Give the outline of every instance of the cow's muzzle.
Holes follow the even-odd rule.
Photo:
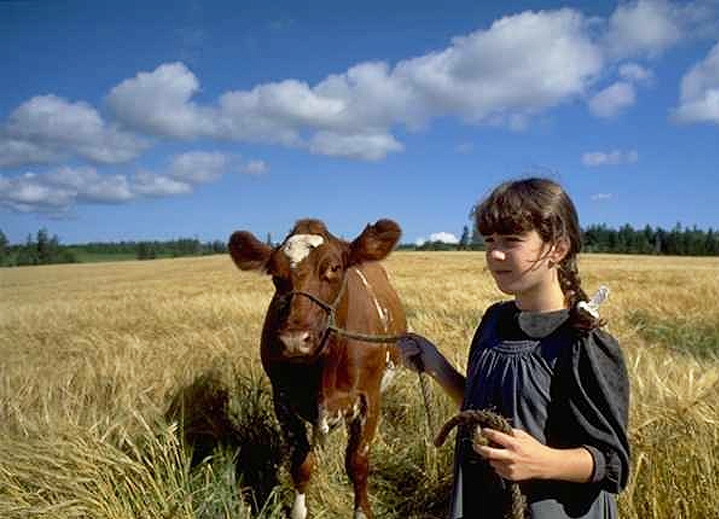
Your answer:
[[[279,338],[284,347],[284,352],[287,357],[301,357],[308,356],[313,354],[317,343],[317,338],[315,334],[309,331],[303,330],[299,330],[295,331],[287,331],[279,334]]]

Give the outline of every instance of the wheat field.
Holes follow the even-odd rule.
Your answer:
[[[0,269],[0,518],[281,518],[291,498],[291,489],[271,405],[268,383],[259,364],[258,343],[263,316],[273,288],[267,277],[238,271],[227,256],[201,258]],[[601,310],[625,351],[632,387],[630,425],[633,465],[629,485],[619,499],[622,518],[719,518],[719,258],[686,258],[586,255],[579,260],[587,293],[606,283],[613,292]],[[382,423],[373,447],[370,483],[374,512],[381,518],[440,518],[446,511],[451,474],[451,446],[434,449],[416,374],[402,371],[384,396]],[[431,338],[455,364],[463,368],[470,339],[485,307],[501,298],[485,268],[481,252],[396,252],[384,263],[406,307],[410,328]],[[343,470],[344,430],[335,432],[319,454],[321,461],[308,498],[312,518],[351,517],[353,493]],[[449,400],[434,386],[430,399],[437,422],[454,414]]]

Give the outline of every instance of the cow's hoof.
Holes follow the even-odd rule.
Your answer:
[[[306,519],[307,515],[307,509],[305,499],[305,494],[295,493],[295,499],[290,515],[290,519]]]

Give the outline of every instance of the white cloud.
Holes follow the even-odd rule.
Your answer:
[[[95,109],[83,102],[72,103],[53,95],[35,96],[21,105],[12,112],[0,133],[0,166],[9,167],[34,163],[48,163],[75,156],[97,163],[109,164],[126,162],[136,157],[149,146],[148,142],[111,124],[107,124]]]
[[[612,118],[617,116],[623,110],[635,103],[635,92],[634,88],[631,84],[624,82],[616,82],[592,97],[589,102],[589,110],[596,116],[602,118]]]
[[[179,181],[194,184],[213,182],[222,176],[227,170],[229,163],[229,157],[223,153],[217,152],[193,151],[175,156],[172,161],[171,168],[171,174],[173,178]]]
[[[88,167],[75,168],[63,167],[43,175],[44,182],[49,186],[72,191],[77,199],[82,201],[100,203],[118,203],[125,202],[134,198],[127,178],[123,175],[103,175],[97,172],[96,168]]]
[[[80,158],[96,163],[122,163],[133,159],[151,144],[131,131],[150,137],[187,140],[202,139],[273,144],[306,150],[310,153],[364,160],[380,160],[405,148],[393,132],[400,127],[419,132],[438,117],[456,117],[469,124],[501,125],[516,130],[526,129],[539,114],[561,104],[588,97],[599,78],[607,77],[608,67],[633,59],[619,66],[617,82],[590,98],[590,108],[598,117],[613,117],[636,101],[635,85],[652,80],[652,71],[635,61],[656,55],[695,34],[717,34],[716,0],[697,0],[682,3],[665,0],[638,0],[621,3],[609,18],[587,17],[574,8],[525,12],[497,19],[488,27],[452,39],[444,48],[391,63],[380,61],[361,62],[312,84],[296,79],[262,83],[248,89],[226,90],[213,101],[200,103],[201,82],[183,62],[165,63],[119,82],[105,98],[114,120],[108,123],[87,103],[72,103],[54,96],[35,97],[14,111],[0,133],[0,167],[53,162],[68,158]],[[704,98],[688,95],[687,108],[678,112],[687,119],[702,106],[713,106],[713,90],[703,89]],[[213,179],[212,167],[204,172],[185,172],[172,177],[179,181],[201,182],[204,175]]]
[[[265,161],[261,160],[251,160],[242,167],[241,171],[244,173],[254,175],[259,175],[267,173],[269,170],[269,165]]]
[[[591,39],[587,21],[579,11],[563,9],[556,11],[528,12],[499,19],[487,29],[456,38],[445,49],[400,61],[393,68],[383,62],[360,62],[343,73],[331,75],[313,86],[293,79],[258,85],[249,90],[227,91],[219,97],[216,104],[201,106],[192,99],[201,90],[198,78],[181,63],[164,64],[150,72],[141,72],[112,89],[107,100],[119,121],[128,127],[151,135],[176,138],[209,138],[271,143],[308,149],[312,153],[376,161],[405,148],[389,131],[400,123],[412,130],[423,128],[433,117],[452,115],[473,123],[491,123],[502,120],[506,125],[526,127],[530,116],[581,94],[600,72],[603,65],[601,50]]]
[[[127,178],[122,175],[101,175],[93,167],[73,168],[64,167],[50,172],[38,174],[30,172],[17,177],[6,179],[0,183],[0,203],[20,212],[62,213],[67,211],[78,202],[101,203],[122,203],[135,198]]]
[[[107,97],[108,106],[112,109],[120,122],[129,127],[156,136],[186,139],[209,133],[214,126],[213,115],[210,110],[201,108],[189,99],[200,90],[198,78],[181,63],[168,63],[159,66],[153,72],[140,72],[133,78],[124,80],[112,89]]]
[[[438,241],[451,244],[455,244],[459,243],[459,240],[454,234],[446,232],[440,232],[438,233],[434,233],[430,235],[429,240],[435,242],[433,241]]]
[[[133,191],[142,196],[157,197],[172,196],[192,193],[192,186],[188,183],[177,180],[165,175],[160,175],[144,170],[140,170],[135,173],[132,186]]]
[[[141,169],[135,172],[132,177],[122,174],[101,174],[93,167],[62,167],[43,173],[29,172],[19,176],[10,178],[0,176],[0,203],[17,211],[28,212],[37,212],[56,215],[66,213],[79,203],[125,203],[141,197],[158,197],[182,195],[192,193],[194,184],[206,183],[217,180],[225,171],[230,161],[228,156],[218,152],[202,152],[197,151],[180,154],[174,157],[164,172],[158,173]]]
[[[46,146],[23,140],[0,135],[0,167],[13,167],[26,164],[43,164],[57,161],[62,158],[62,153],[57,149],[51,149]]]
[[[681,39],[683,30],[680,10],[668,1],[660,0],[640,0],[632,2],[620,4],[610,17],[608,31],[606,37],[610,52],[618,56],[647,55],[655,55],[667,49]]]
[[[624,63],[619,68],[619,76],[626,81],[635,83],[639,83],[652,81],[654,76],[651,70],[636,63]]]
[[[608,55],[614,58],[637,56],[655,58],[674,45],[690,39],[705,38],[716,38],[718,33],[717,18],[719,14],[719,4],[714,0],[673,1],[669,0],[636,0],[620,3],[609,19],[604,39]]]
[[[446,232],[438,232],[430,235],[428,239],[426,239],[423,237],[418,238],[415,242],[416,246],[420,246],[428,242],[441,242],[449,244],[459,244],[459,239],[454,234]]]
[[[582,155],[582,161],[583,165],[591,167],[611,165],[633,164],[638,162],[639,156],[637,150],[630,150],[626,151],[618,150],[614,150],[609,152],[587,152]]]
[[[705,59],[692,67],[682,78],[680,94],[680,103],[673,113],[675,120],[686,123],[697,123],[706,122],[719,124],[719,42],[710,51]]]
[[[591,200],[596,201],[600,201],[612,199],[613,195],[610,193],[599,193],[591,195]]]
[[[45,185],[42,178],[33,173],[27,173],[19,177],[6,179],[0,176],[0,204],[4,205],[20,212],[32,212],[36,211],[48,213],[65,210],[70,204],[74,196],[73,191],[49,187]]]
[[[383,158],[390,152],[402,151],[405,147],[390,134],[356,134],[346,135],[323,131],[315,134],[310,145],[310,152],[317,154],[346,157],[367,160],[379,160]]]

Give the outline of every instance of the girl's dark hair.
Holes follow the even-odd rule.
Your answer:
[[[477,228],[482,235],[501,234],[516,234],[536,230],[545,243],[555,244],[562,239],[566,239],[570,247],[563,260],[557,265],[559,282],[570,310],[570,324],[580,330],[586,331],[602,326],[603,322],[584,312],[580,312],[577,305],[580,301],[587,301],[588,297],[582,288],[577,263],[577,257],[581,249],[581,232],[576,208],[564,189],[557,182],[544,178],[528,178],[503,183],[493,190],[491,194],[473,209]]]

